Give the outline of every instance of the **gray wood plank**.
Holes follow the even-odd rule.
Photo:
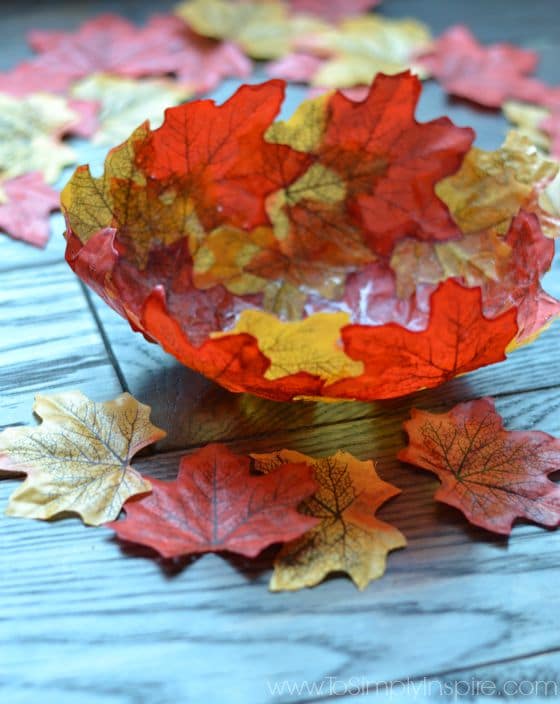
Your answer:
[[[96,398],[115,395],[121,388],[80,284],[64,263],[0,273],[0,401],[1,409],[0,426],[30,422],[33,396],[38,392],[79,388]]]
[[[273,696],[269,688],[278,682],[320,681],[326,677],[366,677],[369,682],[451,671],[546,649],[560,648],[560,613],[542,606],[555,598],[559,569],[558,534],[528,525],[518,525],[509,541],[468,526],[457,511],[431,502],[434,479],[394,461],[396,418],[384,430],[368,421],[350,422],[233,444],[236,449],[264,451],[286,445],[311,453],[327,453],[341,446],[361,457],[378,456],[380,474],[403,488],[403,493],[380,512],[381,517],[394,523],[409,537],[409,548],[391,555],[386,576],[359,594],[346,578],[330,579],[319,588],[291,594],[267,594],[271,551],[255,562],[207,555],[187,565],[154,559],[148,550],[120,547],[106,528],[89,529],[72,519],[49,523],[4,518],[0,539],[2,598],[0,605],[0,678],[16,701],[30,702],[45,693],[58,703],[71,694],[85,704],[129,704],[133,702],[229,702],[242,704],[304,701],[307,697]],[[511,427],[537,427],[550,431],[559,426],[560,390],[500,398],[498,405]],[[179,452],[142,459],[137,466],[158,476],[174,476]],[[13,480],[0,481],[1,503],[15,486]]]

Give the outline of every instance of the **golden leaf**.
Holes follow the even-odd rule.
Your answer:
[[[190,0],[179,5],[175,12],[186,21],[195,32],[204,36],[236,42],[249,56],[258,59],[266,59],[277,58],[286,54],[291,50],[297,38],[310,32],[323,30],[327,25],[319,19],[302,15],[291,15],[283,3],[272,0],[263,1],[255,0],[246,0],[239,2],[231,2],[227,0]]]
[[[513,131],[508,134],[504,143],[500,149],[490,152],[473,147],[467,154],[460,169],[453,175],[439,182],[436,187],[436,193],[445,202],[463,233],[471,233],[486,229],[493,228],[503,234],[508,230],[512,219],[529,199],[537,184],[549,182],[556,175],[557,165],[541,156],[528,139]]]
[[[285,544],[275,560],[275,570],[270,585],[272,591],[295,590],[316,585],[332,572],[342,571],[350,576],[359,589],[364,589],[371,580],[381,577],[385,570],[387,552],[406,546],[406,540],[399,530],[375,517],[376,510],[389,499],[401,492],[397,488],[378,477],[373,461],[360,461],[348,453],[339,451],[331,457],[316,459],[294,451],[284,450],[275,454],[252,455],[257,471],[270,472],[282,463],[291,462],[305,463],[312,466],[319,488],[313,497],[304,501],[299,508],[301,513],[321,519],[319,524],[300,538]]]
[[[503,113],[507,120],[515,126],[517,131],[535,145],[544,151],[549,153],[551,141],[547,134],[539,129],[539,125],[550,113],[550,111],[540,106],[514,101],[506,101],[502,107]]]
[[[150,408],[138,402],[126,392],[112,401],[96,404],[80,392],[75,391],[48,396],[37,396],[33,410],[44,420],[40,426],[8,428],[0,434],[0,468],[9,472],[22,472],[27,474],[26,481],[11,495],[6,514],[12,516],[45,519],[68,512],[80,515],[86,524],[98,525],[117,518],[124,502],[132,496],[150,491],[151,485],[130,466],[131,457],[144,447],[164,437],[166,433],[149,422]]]
[[[100,229],[108,227],[118,228],[120,236],[127,241],[139,267],[145,266],[150,248],[157,242],[168,246],[184,236],[197,240],[202,232],[190,196],[180,184],[158,182],[154,180],[147,182],[144,173],[136,165],[135,152],[138,144],[143,144],[148,134],[148,125],[144,124],[135,131],[128,141],[110,151],[105,162],[105,170],[102,178],[93,178],[87,166],[79,167],[61,194],[61,202],[72,231],[84,244]],[[131,181],[130,188],[121,188],[119,183]]]
[[[429,45],[431,38],[430,32],[424,24],[412,19],[403,19],[395,20],[372,14],[345,20],[338,26],[313,34],[300,48],[306,48],[314,53],[325,54],[329,57],[313,77],[313,85],[335,88],[341,88],[359,85],[369,85],[378,73],[393,75],[409,69],[423,77],[427,74],[414,61],[414,56]]]
[[[75,162],[75,152],[68,146],[60,142],[59,137],[71,126],[79,120],[79,116],[69,106],[64,98],[46,94],[35,94],[21,98],[14,97],[0,93],[0,113],[2,117],[0,124],[0,177],[8,179],[33,171],[41,172],[48,183],[55,182],[64,167]]]
[[[213,338],[222,337],[226,335],[246,333],[254,336],[262,353],[270,360],[270,365],[265,374],[265,378],[272,380],[288,375],[304,371],[322,378],[328,383],[346,377],[359,376],[363,371],[363,364],[353,360],[344,353],[340,341],[341,328],[350,322],[349,314],[341,312],[333,313],[316,313],[303,320],[286,322],[278,320],[276,316],[262,311],[245,309],[240,313],[235,327],[227,332],[211,334]]]
[[[114,145],[127,139],[132,131],[147,120],[154,129],[163,122],[164,110],[171,106],[180,104],[189,98],[192,93],[173,82],[165,79],[140,81],[102,74],[96,74],[86,78],[74,86],[71,95],[82,100],[98,101],[101,105],[99,116],[100,128],[93,138],[94,143]]]
[[[209,233],[198,247],[193,256],[193,283],[198,288],[205,289],[215,285],[220,284],[236,295],[243,295],[257,293],[265,288],[270,281],[246,270],[252,259],[262,251],[275,246],[275,239],[270,227],[260,227],[250,232],[227,226],[223,226]]]

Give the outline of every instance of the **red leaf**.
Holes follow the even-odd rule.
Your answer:
[[[121,539],[152,547],[166,558],[197,553],[227,551],[253,557],[272,544],[293,540],[317,525],[318,519],[300,514],[296,509],[301,502],[313,494],[317,487],[311,467],[303,463],[289,463],[264,476],[251,476],[250,471],[250,458],[236,455],[223,445],[213,444],[182,458],[177,479],[169,483],[151,478],[152,493],[139,500],[125,503],[126,520],[109,523]]]
[[[289,0],[289,5],[291,10],[296,13],[314,15],[335,23],[340,21],[345,18],[361,14],[380,4],[381,0],[345,0],[342,2],[339,0]]]
[[[500,107],[507,98],[516,98],[520,100],[535,101],[542,94],[543,85],[538,81],[527,76],[535,70],[538,60],[538,54],[533,51],[521,49],[506,43],[490,45],[486,47],[479,44],[466,26],[458,25],[447,30],[435,43],[432,49],[419,58],[420,63],[440,82],[449,94],[468,99],[488,107]]]
[[[145,27],[139,27],[116,15],[106,14],[85,22],[76,32],[33,30],[28,37],[29,43],[40,56],[0,77],[0,89],[12,94],[21,95],[42,90],[65,92],[72,83],[93,73],[104,72],[126,77],[154,76],[175,73],[180,80],[195,91],[211,90],[226,76],[245,77],[250,74],[251,64],[237,48],[228,43],[220,44],[194,34],[177,16],[153,16]]]
[[[464,288],[451,278],[440,284],[432,295],[428,328],[419,332],[413,332],[393,323],[376,327],[360,325],[347,325],[342,331],[345,352],[353,359],[364,361],[364,375],[340,381],[323,389],[326,395],[363,399],[386,398],[407,394],[422,388],[430,388],[468,371],[505,359],[504,350],[517,333],[516,309],[512,308],[493,320],[488,319],[482,314],[481,290]]]
[[[374,251],[381,254],[389,254],[396,239],[412,235],[420,239],[441,240],[459,237],[460,233],[445,205],[434,193],[434,184],[457,170],[474,137],[472,129],[455,127],[448,118],[442,118],[421,124],[416,121],[414,115],[421,89],[421,82],[409,73],[396,76],[377,75],[366,100],[356,102],[336,92],[329,101],[328,123],[317,155],[321,163],[339,174],[348,185],[348,207],[363,226],[365,239]]]
[[[510,534],[513,522],[518,518],[525,518],[550,528],[560,524],[560,487],[548,479],[548,475],[560,469],[560,440],[540,431],[505,431],[501,416],[496,412],[492,398],[487,398],[456,405],[449,413],[438,414],[412,409],[412,419],[403,424],[409,438],[409,445],[398,453],[398,458],[435,473],[442,483],[434,498],[461,510],[470,522],[497,533]]]
[[[0,229],[17,239],[23,240],[37,247],[45,247],[49,237],[49,213],[60,208],[59,193],[45,183],[40,173],[32,172],[3,182],[2,187],[7,199],[6,203],[0,202]]]
[[[280,189],[303,173],[311,161],[311,157],[285,146],[266,142],[264,135],[280,108],[284,95],[284,84],[279,81],[270,81],[261,85],[243,86],[227,101],[219,107],[211,100],[197,101],[166,110],[165,124],[150,134],[146,143],[139,148],[137,158],[153,179],[182,180],[183,187],[197,205],[197,215],[208,230],[224,223],[250,229],[269,222],[265,210],[265,197]]]

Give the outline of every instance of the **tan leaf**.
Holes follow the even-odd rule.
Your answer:
[[[503,112],[507,120],[515,126],[517,131],[528,139],[535,145],[544,151],[549,153],[551,140],[546,133],[539,128],[540,123],[550,114],[550,111],[543,107],[511,100],[504,103],[502,107]]]
[[[352,359],[344,353],[340,340],[342,327],[350,322],[349,314],[344,312],[328,313],[316,313],[303,320],[285,322],[280,320],[274,315],[254,309],[246,309],[241,312],[233,329],[224,333],[212,334],[213,339],[229,335],[246,333],[254,336],[262,353],[271,361],[264,377],[271,380],[304,371],[330,382],[343,377],[352,377],[360,375],[363,371],[363,364]]]
[[[165,109],[183,102],[193,94],[186,89],[169,80],[145,80],[140,81],[102,74],[94,74],[76,84],[72,91],[73,96],[82,100],[98,101],[101,105],[99,116],[100,128],[93,138],[94,143],[113,145],[127,139],[132,131],[148,119],[153,130],[162,123]]]
[[[240,2],[231,2],[227,0],[191,0],[176,7],[177,14],[181,17],[199,34],[216,39],[229,40],[237,44],[250,56],[257,59],[277,58],[289,52],[298,36],[302,36],[310,32],[324,29],[327,25],[317,18],[303,15],[291,15],[284,4],[275,0],[268,0],[264,2],[257,0],[244,0]]]
[[[364,589],[370,581],[384,575],[387,552],[407,545],[404,536],[394,527],[374,517],[376,510],[389,499],[401,492],[397,488],[378,477],[373,461],[360,461],[348,453],[339,451],[331,457],[316,459],[294,451],[283,450],[277,453],[253,455],[257,471],[270,472],[281,464],[289,462],[307,463],[312,466],[319,488],[315,494],[301,504],[299,510],[306,515],[322,519],[317,527],[283,546],[275,561],[275,570],[270,585],[272,591],[293,590],[316,585],[332,572],[346,572],[360,589]]]
[[[347,19],[338,26],[314,33],[310,37],[299,42],[298,47],[309,52],[329,57],[314,75],[312,81],[312,85],[336,88],[341,88],[359,85],[369,85],[378,73],[393,75],[409,69],[423,77],[427,74],[414,61],[414,56],[430,44],[431,36],[427,27],[418,21],[410,19],[391,19],[375,15],[370,14],[359,17]]]
[[[80,515],[87,524],[98,525],[117,518],[124,502],[132,496],[150,491],[150,484],[130,466],[131,457],[144,447],[164,437],[166,433],[149,422],[150,408],[138,402],[126,392],[112,401],[101,403],[93,402],[80,392],[75,391],[49,396],[37,396],[34,407],[34,412],[44,420],[40,426],[8,428],[0,434],[0,469],[10,473],[15,472],[28,474],[26,480],[11,496],[6,512],[10,516],[46,519],[68,512]]]
[[[55,182],[64,167],[75,162],[75,153],[71,148],[59,141],[60,136],[79,120],[78,114],[70,108],[67,101],[61,97],[45,94],[34,94],[24,98],[19,98],[0,93],[0,113],[2,117],[0,124],[0,177],[9,179],[34,171],[41,172],[48,183]]]

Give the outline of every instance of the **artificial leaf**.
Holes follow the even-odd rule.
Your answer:
[[[189,92],[168,79],[138,81],[101,74],[91,76],[76,84],[72,90],[72,96],[87,101],[97,101],[100,105],[100,111],[98,115],[99,129],[94,136],[93,143],[111,144],[118,143],[126,139],[135,128],[147,119],[153,128],[159,126],[163,120],[164,109],[185,101],[189,96]]]
[[[505,359],[505,349],[517,334],[516,309],[511,308],[494,319],[488,319],[483,315],[481,290],[464,288],[451,278],[441,283],[431,296],[429,324],[425,330],[411,331],[393,323],[377,326],[348,325],[341,331],[345,353],[353,359],[364,361],[364,373],[352,379],[341,380],[325,388],[326,395],[359,399],[386,398],[436,386],[456,376],[485,365]]]
[[[68,132],[80,120],[79,116],[69,105],[65,99],[47,94],[36,94],[21,99],[0,93],[0,111],[2,118],[0,125],[0,177],[9,179],[34,171],[40,172],[48,183],[55,181],[63,167],[76,161],[74,151],[68,146],[59,141],[60,136]]]
[[[503,112],[508,121],[514,125],[519,133],[528,138],[530,142],[546,152],[550,151],[550,138],[541,130],[539,126],[542,122],[550,113],[547,109],[541,106],[524,103],[518,101],[508,100],[502,106]]]
[[[551,112],[551,114],[547,116],[539,123],[539,127],[547,134],[550,140],[550,151],[555,157],[560,158],[560,107],[556,110]]]
[[[294,13],[313,15],[320,17],[326,21],[335,23],[340,21],[347,17],[361,14],[371,9],[379,4],[381,0],[345,0],[343,3],[338,0],[288,0],[290,9]]]
[[[176,11],[196,33],[206,37],[234,42],[248,55],[256,59],[269,59],[281,57],[289,52],[299,37],[311,32],[323,29],[325,24],[318,18],[308,15],[290,14],[287,6],[278,0],[268,0],[264,3],[257,0],[237,0],[233,2],[226,0],[189,0],[177,6]]]
[[[378,477],[373,461],[361,461],[342,450],[327,458],[313,458],[294,451],[283,450],[276,453],[253,456],[257,470],[274,473],[285,463],[304,463],[311,467],[319,487],[318,491],[299,507],[302,513],[320,520],[316,527],[283,547],[275,560],[275,569],[270,585],[271,591],[295,590],[316,585],[332,572],[346,572],[359,589],[364,589],[370,581],[384,575],[387,552],[406,546],[406,540],[399,530],[377,518],[374,513],[387,501],[401,492],[397,488]]]
[[[145,124],[108,156],[103,177],[93,179],[87,167],[80,167],[64,191],[62,201],[67,224],[67,260],[76,273],[137,329],[188,365],[235,392],[244,391],[279,400],[310,396],[370,399],[394,397],[439,384],[459,374],[503,359],[505,348],[527,340],[554,316],[558,304],[540,289],[539,279],[549,265],[551,246],[542,236],[540,222],[548,218],[539,198],[555,170],[532,149],[508,142],[497,155],[473,150],[461,167],[473,135],[442,119],[420,125],[412,117],[421,83],[408,74],[377,78],[364,102],[354,102],[337,93],[304,102],[289,121],[274,123],[284,89],[279,82],[243,87],[221,107],[204,100],[169,109],[162,126],[153,131]],[[405,279],[395,263],[396,253],[402,257]]]
[[[28,477],[11,496],[6,512],[10,516],[46,519],[69,512],[80,515],[86,524],[98,525],[117,517],[123,504],[129,497],[150,491],[150,484],[129,465],[133,455],[146,446],[164,437],[165,433],[149,422],[150,408],[139,403],[126,392],[112,401],[101,403],[93,402],[80,392],[67,392],[49,396],[37,396],[33,409],[44,421],[38,426],[8,428],[0,434],[0,469],[7,472],[25,473]]]
[[[59,193],[46,184],[40,173],[29,173],[1,183],[4,199],[0,198],[0,231],[4,231],[16,239],[22,240],[38,247],[44,247],[48,241],[49,231],[49,213],[60,208],[59,199]]]
[[[376,15],[366,16],[344,20],[339,26],[309,33],[298,40],[296,48],[306,53],[325,57],[310,79],[312,85],[330,88],[342,88],[369,84],[380,73],[394,75],[411,68],[415,73],[426,74],[414,57],[430,44],[431,38],[428,28],[418,21],[409,19],[391,19]]]
[[[152,492],[147,496],[129,501],[125,504],[126,520],[114,522],[110,525],[121,539],[151,547],[167,558],[196,553],[227,551],[254,557],[270,544],[292,540],[314,527],[319,520],[298,513],[297,506],[314,492],[317,486],[310,467],[304,462],[285,464],[266,476],[252,476],[250,472],[250,458],[234,454],[225,445],[213,444],[182,458],[177,479],[170,482],[151,479]]]
[[[116,15],[106,14],[87,21],[75,32],[68,33],[59,31],[33,30],[28,37],[31,45],[40,55],[31,63],[39,73],[45,73],[48,82],[45,89],[63,91],[76,81],[96,73],[106,73],[121,77],[160,76],[171,73],[176,74],[180,82],[192,91],[204,91],[213,89],[225,76],[245,77],[250,73],[250,64],[242,54],[230,43],[219,45],[194,33],[177,17],[164,15],[152,17],[145,27],[138,27]],[[25,83],[34,78],[30,69],[24,74],[20,68],[19,72]],[[51,73],[59,74],[55,82],[49,80]]]
[[[363,364],[348,357],[340,346],[341,329],[349,323],[349,315],[345,313],[318,313],[301,321],[285,322],[280,321],[273,315],[258,310],[243,310],[239,315],[235,328],[225,334],[250,334],[258,339],[259,348],[270,361],[270,365],[266,371],[265,378],[272,380],[297,373],[303,370],[328,382],[345,377],[359,376],[363,371]]]
[[[359,225],[366,243],[374,253],[388,254],[398,239],[408,234],[423,239],[449,239],[460,235],[447,209],[434,193],[435,183],[457,169],[472,140],[472,132],[468,129],[456,128],[445,117],[422,125],[413,118],[421,87],[418,79],[408,74],[395,77],[377,76],[365,101],[357,103],[338,93],[302,105],[287,123],[277,123],[268,134],[269,139],[298,148],[305,147],[315,158],[314,172],[323,178],[315,178],[312,190],[322,198],[333,200],[337,208],[340,200],[331,195],[334,173],[345,188],[342,212],[350,214],[345,223],[348,229]],[[293,199],[292,190],[302,189],[298,182],[287,190],[284,197],[288,205]],[[298,210],[305,209],[311,198],[305,198],[302,204],[298,198]],[[334,217],[340,233],[339,217]],[[322,219],[327,220],[326,213],[322,212]],[[297,218],[302,221],[304,213]]]
[[[528,76],[535,70],[538,60],[537,52],[522,49],[506,43],[496,44],[486,47],[479,44],[466,26],[458,25],[447,30],[418,60],[442,85],[449,94],[468,99],[488,107],[499,107],[508,99],[535,101],[543,94],[543,83]]]
[[[492,399],[486,398],[457,405],[447,413],[437,414],[413,409],[411,419],[403,424],[409,438],[409,445],[398,453],[399,459],[436,473],[442,484],[433,497],[459,509],[471,523],[501,534],[510,534],[513,522],[520,517],[550,527],[560,525],[560,488],[547,477],[551,473],[560,470],[560,440],[540,431],[506,431]]]

